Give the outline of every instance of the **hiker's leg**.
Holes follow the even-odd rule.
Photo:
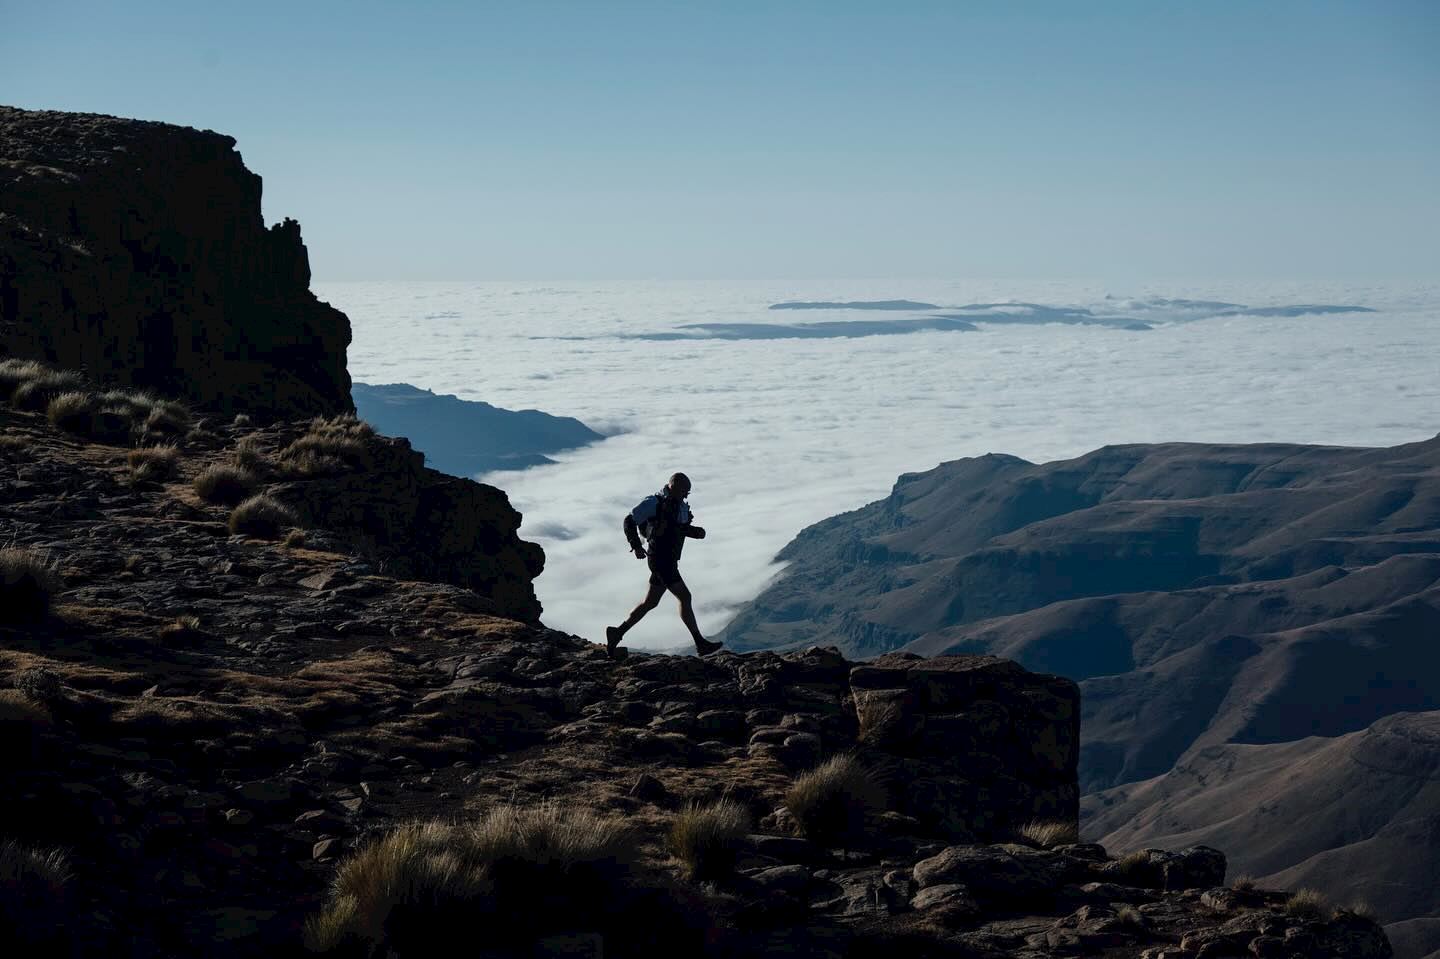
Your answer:
[[[698,646],[704,645],[705,641],[700,631],[694,614],[691,594],[683,580],[676,578],[668,587],[680,603],[680,617]]]
[[[657,607],[665,591],[665,585],[652,581],[645,597],[631,612],[626,620],[618,627],[618,631],[621,636],[636,624],[650,611]]]

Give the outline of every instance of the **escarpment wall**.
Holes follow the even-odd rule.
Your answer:
[[[102,383],[153,388],[223,410],[285,416],[346,412],[352,409],[346,361],[350,321],[309,292],[310,270],[298,223],[288,219],[267,229],[261,213],[261,178],[245,168],[230,136],[159,123],[87,114],[27,111],[0,106],[0,355],[33,358],[84,371]]]
[[[522,517],[501,489],[425,468],[423,454],[412,449],[408,439],[377,436],[367,438],[357,471],[280,482],[270,488],[272,494],[296,510],[306,527],[327,530],[371,562],[376,570],[392,577],[450,583],[470,589],[481,597],[476,610],[534,623],[542,612],[531,581],[544,570],[544,549],[517,536]]]

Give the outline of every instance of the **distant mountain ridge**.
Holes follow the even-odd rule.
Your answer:
[[[792,301],[773,304],[768,308],[772,310],[823,310],[834,309],[879,310],[883,311],[894,310],[922,310],[939,309],[935,304],[905,300],[900,300],[834,302],[830,301]]]
[[[478,401],[463,400],[453,395],[435,393],[406,384],[375,385],[355,383],[351,389],[358,415],[388,435],[408,437],[417,448],[426,450],[428,464],[437,470],[466,478],[493,470],[518,469],[554,462],[546,455],[580,447],[604,438],[575,418],[556,416],[536,410],[511,411]]]

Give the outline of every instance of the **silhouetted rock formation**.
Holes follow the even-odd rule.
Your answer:
[[[0,106],[0,354],[39,359],[86,372],[101,383],[149,387],[220,409],[276,416],[338,413],[351,410],[345,351],[351,339],[348,319],[310,293],[308,257],[295,220],[265,228],[261,212],[261,178],[246,169],[231,137],[171,125],[88,114],[26,111]]]
[[[554,416],[537,410],[510,411],[482,402],[462,400],[452,395],[441,395],[405,384],[373,385],[355,383],[352,392],[358,415],[387,435],[405,437],[425,452],[428,465],[452,475],[469,477],[488,471],[518,469],[554,462],[545,455],[587,445],[604,438],[574,418]]]

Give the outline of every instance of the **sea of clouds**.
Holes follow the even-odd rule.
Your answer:
[[[525,515],[522,535],[545,546],[548,565],[536,585],[548,625],[597,640],[643,596],[648,573],[627,550],[620,525],[626,512],[678,469],[691,475],[696,519],[711,535],[687,546],[682,569],[695,594],[701,629],[714,634],[779,571],[772,556],[805,525],[885,496],[900,473],[925,470],[942,461],[997,451],[1039,461],[1071,457],[1106,444],[1178,441],[1393,445],[1440,433],[1440,287],[1174,284],[1116,290],[1086,284],[908,280],[782,283],[658,282],[550,284],[369,282],[316,284],[316,293],[350,315],[355,331],[348,364],[357,382],[400,382],[512,409],[532,408],[577,417],[609,438],[558,457],[555,465],[487,475]],[[775,338],[745,336],[749,324],[915,322],[934,315],[964,316],[977,330]],[[631,646],[672,649],[688,641],[669,598],[630,635]],[[769,310],[782,301],[903,299],[941,307],[922,311]],[[1294,305],[1362,306],[1374,312],[1290,314]],[[1019,322],[1027,311],[1047,322]]]

